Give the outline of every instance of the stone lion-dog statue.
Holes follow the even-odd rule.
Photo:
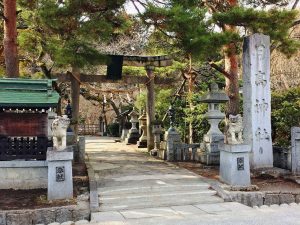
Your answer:
[[[227,143],[230,144],[242,144],[243,142],[243,119],[241,115],[239,114],[235,115],[229,115],[229,119],[227,121]]]
[[[66,143],[67,129],[70,123],[70,119],[65,115],[61,116],[56,116],[51,125],[51,129],[53,136],[53,149],[58,150],[62,150],[66,148]]]

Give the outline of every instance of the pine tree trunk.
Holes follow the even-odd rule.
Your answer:
[[[226,85],[225,90],[229,98],[229,101],[227,105],[226,115],[232,114],[235,115],[239,113],[239,103],[240,99],[239,94],[239,90],[238,69],[238,57],[236,45],[233,43],[229,43],[231,44],[226,45],[224,49],[225,57],[225,71],[231,75],[230,79],[226,77]],[[224,27],[224,31],[237,32],[236,28],[235,26],[225,25]],[[238,6],[238,0],[227,0],[230,6],[230,7],[234,7]]]
[[[16,10],[16,0],[5,0],[3,1],[4,11],[4,18],[5,16],[4,25],[4,38],[3,42],[4,48],[4,54],[6,70],[6,76],[10,78],[14,78],[19,76],[19,64],[18,60],[17,43],[17,36],[16,19],[17,15]]]
[[[155,102],[154,83],[154,78],[153,69],[150,65],[149,67],[146,67],[147,75],[147,76],[149,79],[149,80],[146,85],[147,91],[147,100],[146,104],[147,118],[147,147],[148,151],[152,151],[150,150],[154,149],[154,136],[152,132],[152,124],[155,118]]]
[[[236,47],[234,44],[230,44],[226,46],[225,47],[225,71],[231,75],[231,78],[226,78],[226,85],[225,90],[229,98],[229,101],[227,105],[226,115],[232,114],[235,115],[239,113],[239,100],[240,100],[239,96],[239,92],[238,71],[238,56],[236,53]]]
[[[188,79],[188,88],[189,96],[191,97],[194,92],[194,86],[195,80],[193,75],[191,74]],[[192,121],[190,121],[189,124],[189,144],[192,144],[193,142],[193,137],[194,131]],[[194,106],[191,99],[189,101],[189,105],[191,113],[192,113],[192,112],[194,108]]]
[[[77,81],[80,80],[80,69],[75,66],[72,67],[72,72],[73,76],[71,79],[71,96],[72,112],[73,130],[76,140],[77,140],[78,132],[79,113],[79,107],[80,89],[80,83]],[[77,78],[74,78],[75,77]]]

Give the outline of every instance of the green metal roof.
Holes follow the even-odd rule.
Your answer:
[[[24,79],[6,78],[4,79],[0,79],[0,107],[9,108],[7,107],[16,108],[50,108],[48,107],[56,108],[59,100],[59,94],[53,89],[52,84],[54,80],[38,80]]]

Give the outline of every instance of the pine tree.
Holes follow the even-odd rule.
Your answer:
[[[27,13],[24,12],[24,18],[27,23],[31,32],[23,32],[20,36],[20,41],[26,49],[27,43],[37,43],[34,51],[38,50],[39,54],[39,59],[48,56],[56,68],[71,69],[72,79],[71,78],[72,102],[73,113],[72,117],[75,135],[77,134],[78,129],[79,107],[80,83],[80,74],[81,70],[104,62],[105,58],[96,47],[97,43],[107,41],[120,33],[129,26],[129,19],[122,9],[125,0],[117,0],[113,1],[101,0],[63,0],[59,1],[55,0],[20,0],[20,6],[27,9]],[[42,67],[46,75],[51,75],[51,70],[44,64]]]
[[[214,59],[218,53],[223,54],[224,59],[223,61],[224,69],[211,61],[211,65],[219,71],[223,73],[226,79],[226,91],[230,100],[227,109],[227,114],[235,114],[239,113],[239,105],[238,58],[242,41],[244,35],[258,32],[270,35],[272,42],[272,46],[280,50],[287,55],[293,54],[299,48],[299,43],[294,40],[289,38],[289,30],[293,25],[297,15],[296,10],[288,10],[273,8],[266,10],[264,6],[281,6],[286,5],[289,1],[275,0],[251,0],[242,2],[237,0],[213,0],[209,1],[193,0],[171,0],[167,1],[163,4],[154,0],[146,5],[146,11],[142,17],[147,24],[154,26],[169,39],[174,48],[174,52],[181,51],[185,57],[191,61],[208,60]],[[253,8],[259,6],[259,8]]]

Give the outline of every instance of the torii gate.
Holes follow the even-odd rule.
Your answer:
[[[66,82],[71,81],[72,85],[71,95],[72,103],[73,115],[72,115],[74,119],[78,120],[79,116],[79,104],[80,88],[80,84],[84,82],[111,83],[121,83],[140,84],[142,83],[146,85],[147,93],[146,111],[147,115],[147,147],[148,151],[154,148],[154,137],[152,133],[152,129],[151,125],[155,118],[155,98],[154,87],[155,83],[158,84],[169,84],[175,81],[171,78],[164,78],[154,77],[153,70],[154,72],[155,67],[166,67],[172,65],[172,60],[167,56],[123,56],[123,65],[126,66],[144,67],[146,69],[147,75],[146,77],[140,76],[122,76],[122,80],[109,80],[106,75],[90,75],[82,74],[77,70],[73,70],[72,73],[62,74],[57,74],[58,81],[62,82]],[[75,134],[77,137],[77,125],[75,125]]]

